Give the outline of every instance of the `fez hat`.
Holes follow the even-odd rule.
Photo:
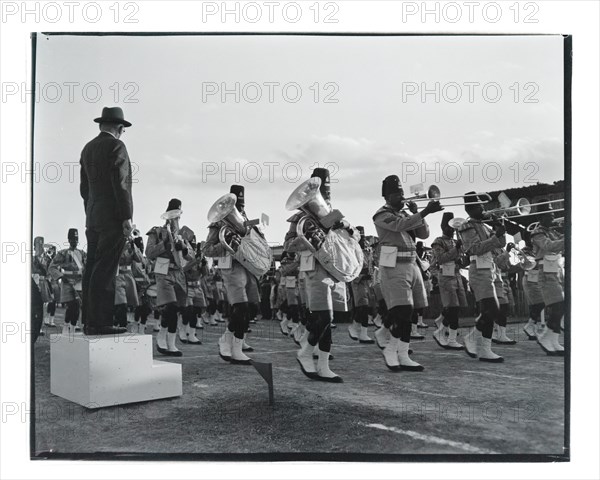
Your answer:
[[[166,211],[180,210],[181,208],[182,202],[178,199],[174,198],[169,201]]]
[[[383,180],[382,185],[382,196],[386,197],[385,196],[397,193],[403,193],[403,190],[400,184],[399,176],[395,175],[390,175]]]
[[[362,237],[363,236],[365,235],[364,228],[363,226],[356,226],[356,230],[358,230]]]
[[[68,231],[68,240],[69,240],[73,239],[78,240],[78,230],[75,228],[70,228]]]
[[[454,214],[451,212],[444,212],[443,215],[441,223],[441,228],[443,229],[447,227],[448,227],[448,222],[454,218]]]
[[[119,107],[104,107],[102,111],[101,117],[94,119],[94,122],[99,123],[106,123],[121,124],[126,127],[130,127],[133,125],[124,119],[123,110]]]
[[[245,206],[245,190],[244,186],[240,185],[232,185],[230,188],[230,193],[235,194],[237,199],[236,202],[236,206]]]
[[[321,180],[320,192],[324,199],[331,199],[330,190],[330,173],[328,169],[324,168],[315,168],[312,173],[311,178],[315,177]]]

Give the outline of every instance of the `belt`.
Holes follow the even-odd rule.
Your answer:
[[[119,266],[119,270],[120,272],[124,272],[131,271],[131,266],[127,266],[128,265],[124,266]]]
[[[200,281],[187,281],[187,285],[193,287],[200,286]]]
[[[417,256],[415,251],[405,251],[403,252],[397,252],[397,260],[402,263],[411,263],[415,261],[416,261]]]

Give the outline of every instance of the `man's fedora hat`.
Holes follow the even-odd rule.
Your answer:
[[[126,127],[130,127],[133,125],[124,119],[123,110],[119,107],[104,107],[102,111],[102,116],[93,120],[97,123],[110,123],[121,124]]]

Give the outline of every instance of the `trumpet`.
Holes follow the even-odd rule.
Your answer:
[[[241,213],[237,210],[236,205],[237,198],[235,194],[230,193],[222,196],[212,205],[208,213],[207,218],[209,222],[214,223],[222,221],[226,224],[221,227],[219,234],[219,241],[226,251],[232,255],[236,253],[235,249],[227,242],[227,238],[237,235],[243,237],[248,234],[250,227],[246,226],[245,220]]]
[[[180,270],[183,262],[181,252],[176,249],[175,244],[176,242],[181,240],[181,238],[178,234],[178,230],[176,222],[182,213],[181,210],[170,210],[161,215],[161,219],[166,220],[165,226],[168,234],[172,253],[175,263]]]
[[[525,216],[530,214],[532,205],[530,203],[526,198],[519,198],[514,206],[502,207],[490,210],[484,211],[485,216],[493,216],[498,215],[502,217],[511,216],[517,217],[520,216]],[[514,211],[517,214],[513,214]]]
[[[465,196],[478,198],[485,197],[485,200],[478,200],[474,202],[469,202],[470,205],[481,205],[486,204],[492,200],[491,196],[487,193],[481,192],[465,195],[447,196],[442,198],[440,189],[436,185],[431,185],[428,190],[427,195],[417,195],[413,197],[406,198],[405,201],[416,202],[433,200],[438,201],[461,198],[464,199]],[[443,207],[464,206],[465,202],[460,203],[446,204],[442,205]]]

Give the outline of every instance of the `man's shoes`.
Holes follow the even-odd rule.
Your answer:
[[[84,334],[88,336],[103,335],[114,335],[127,333],[127,327],[107,326],[85,326],[84,329]]]

